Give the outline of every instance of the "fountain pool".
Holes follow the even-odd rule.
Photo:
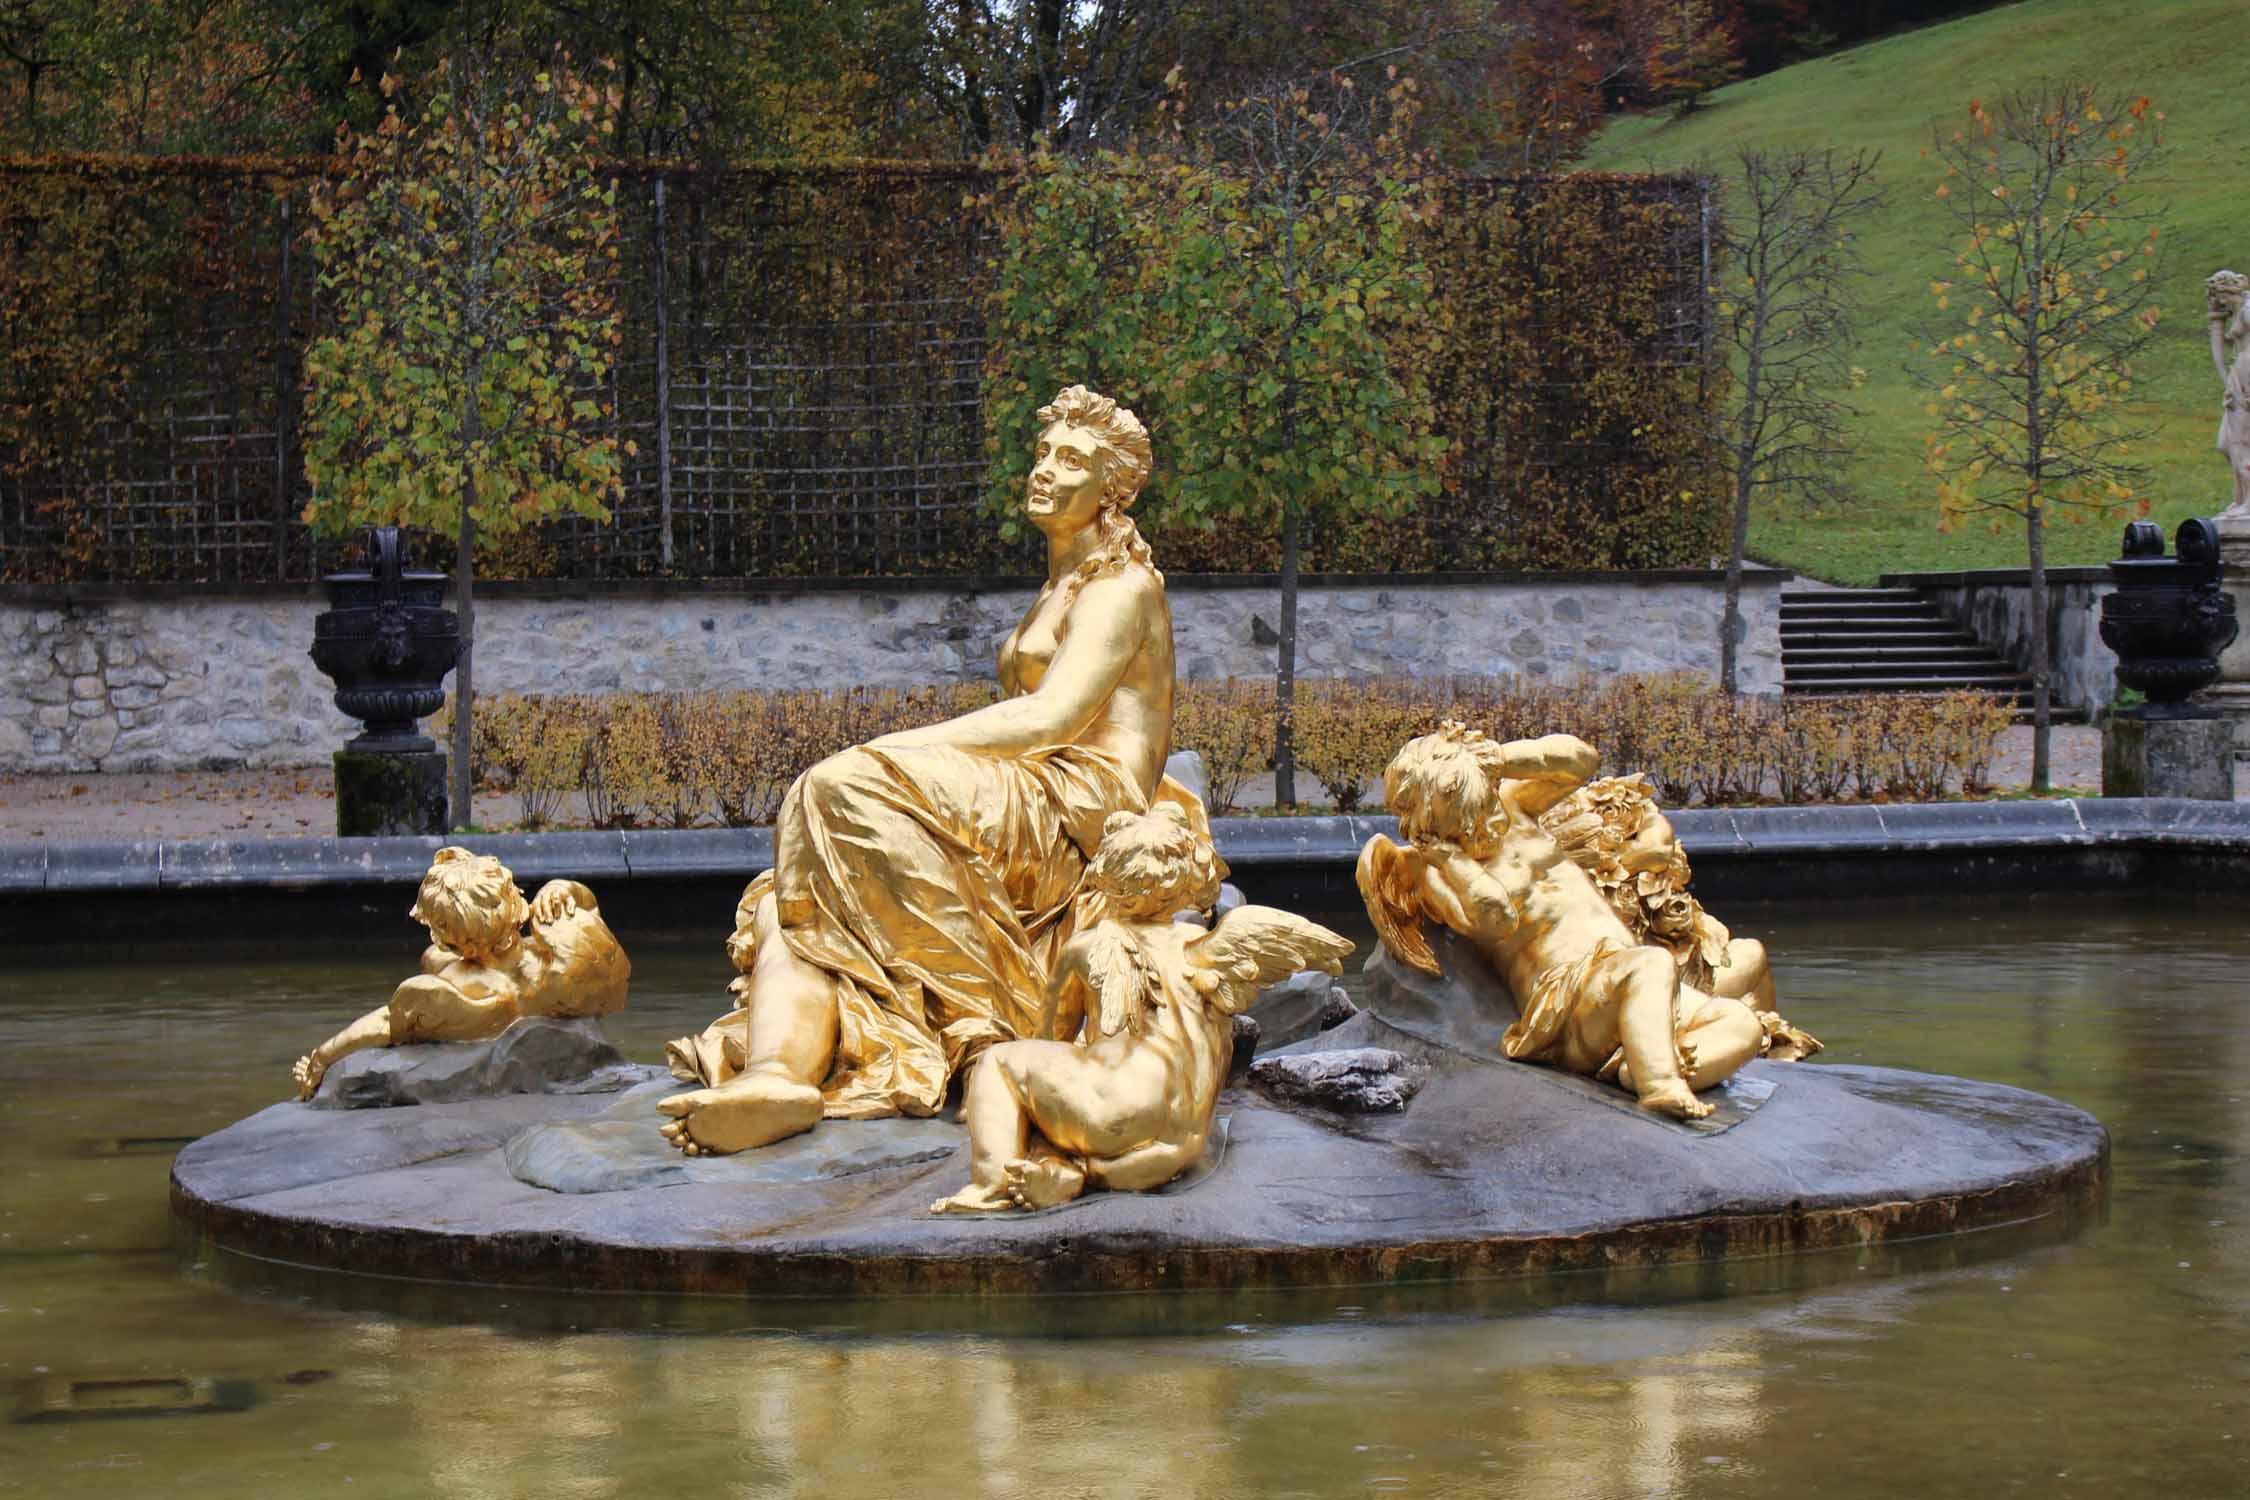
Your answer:
[[[440,1494],[1173,1494],[1780,1495],[2240,1493],[2250,1460],[2250,1028],[2241,1011],[2250,934],[2233,903],[2166,896],[2161,913],[2079,895],[1912,904],[1726,905],[1727,921],[1773,946],[1789,1010],[1829,1042],[1828,1058],[1953,1074],[2031,1088],[2092,1111],[2113,1133],[2113,1175],[2107,1215],[1859,1252],[1361,1293],[824,1303],[538,1295],[303,1273],[174,1245],[164,1182],[175,1147],[278,1098],[296,1052],[396,976],[400,942],[273,957],[109,950],[17,965],[0,1011],[0,1398],[12,1418],[69,1388],[77,1420],[0,1421],[0,1492]],[[638,1058],[705,1018],[727,971],[715,945],[628,938],[637,965],[632,1006],[611,1033]]]

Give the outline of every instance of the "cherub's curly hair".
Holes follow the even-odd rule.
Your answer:
[[[1126,920],[1162,920],[1181,910],[1206,906],[1224,872],[1211,838],[1193,826],[1185,809],[1167,800],[1145,813],[1117,812],[1105,821],[1100,847],[1088,871],[1089,882],[1104,896],[1111,914]]]
[[[1061,421],[1093,434],[1103,461],[1104,487],[1097,527],[1099,540],[1090,558],[1065,582],[1066,597],[1101,572],[1137,564],[1148,568],[1161,584],[1162,576],[1154,567],[1150,549],[1127,513],[1147,483],[1154,464],[1149,436],[1136,415],[1113,399],[1093,392],[1082,385],[1072,385],[1059,392],[1053,401],[1039,409],[1036,416],[1043,429]]]
[[[510,872],[497,857],[476,855],[463,847],[448,846],[437,851],[409,915],[427,926],[435,938],[447,948],[474,962],[490,964],[516,947],[530,909]]]
[[[1500,745],[1458,721],[1448,720],[1436,732],[1409,740],[1384,770],[1385,803],[1399,818],[1401,838],[1418,847],[1438,845],[1482,846],[1508,819],[1498,786],[1504,778]]]

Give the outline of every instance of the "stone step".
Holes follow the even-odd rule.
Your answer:
[[[1815,671],[1825,666],[1893,663],[1905,668],[1926,664],[1934,666],[1968,666],[2013,670],[1982,646],[1972,641],[1958,644],[1897,644],[1889,642],[1848,646],[1799,647],[1793,643],[1784,649],[1785,666]]]
[[[1917,590],[1909,588],[1870,588],[1866,589],[1800,590],[1783,589],[1779,597],[1783,605],[1817,606],[1826,603],[1920,603],[1922,598]]]
[[[1856,693],[1922,692],[1927,693],[1971,689],[2006,694],[2029,693],[2031,682],[2026,674],[1992,671],[1956,676],[1894,671],[1889,675],[1853,675],[1828,671],[1815,674],[1790,674],[1784,685],[1784,693],[1831,696]]]
[[[1885,626],[1861,623],[1849,625],[1783,626],[1780,632],[1785,653],[1808,649],[1867,647],[1956,645],[1983,648],[1974,635],[1953,626],[1938,623]]]
[[[1818,620],[1872,620],[1876,619],[1941,620],[1946,617],[1932,605],[1917,600],[1857,603],[1782,603],[1780,617],[1784,623]]]

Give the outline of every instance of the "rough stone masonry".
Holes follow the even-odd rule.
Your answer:
[[[52,588],[0,596],[0,771],[163,770],[321,764],[354,731],[307,655],[318,595],[73,597]],[[552,586],[479,598],[476,672],[480,694],[888,687],[990,678],[999,644],[1034,595],[1021,587],[804,588],[775,583],[725,593],[678,590],[569,596]],[[1308,584],[1301,597],[1298,669],[1302,676],[1521,676],[1559,681],[1671,670],[1716,677],[1722,595],[1718,574],[1500,575],[1485,578]],[[1169,584],[1181,677],[1267,676],[1273,671],[1277,591],[1173,577]],[[1746,579],[1741,682],[1746,692],[1780,691],[1779,573],[1757,572]]]

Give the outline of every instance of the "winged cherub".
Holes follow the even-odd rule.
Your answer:
[[[1541,815],[1540,822],[1568,856],[1585,870],[1637,941],[1662,946],[1673,954],[1684,987],[1711,996],[1743,1000],[1757,1015],[1768,1041],[1760,1055],[1775,1061],[1799,1060],[1824,1049],[1822,1043],[1778,1014],[1776,987],[1765,946],[1755,938],[1737,938],[1691,894],[1692,869],[1673,827],[1657,805],[1646,778],[1638,773],[1587,782]]]
[[[1518,1018],[1499,1041],[1504,1055],[1617,1082],[1636,1094],[1642,1109],[1686,1119],[1702,1118],[1713,1108],[1692,1092],[1721,1082],[1768,1045],[1766,1027],[1743,999],[1711,996],[1684,984],[1673,951],[1636,936],[1583,868],[1567,855],[1539,818],[1587,781],[1599,767],[1599,752],[1574,736],[1560,735],[1502,743],[1452,721],[1408,743],[1385,769],[1385,801],[1398,817],[1405,848],[1378,834],[1363,848],[1356,877],[1383,945],[1396,959],[1431,974],[1442,972],[1421,928],[1429,918],[1465,936],[1504,979],[1518,1004]]]
[[[1164,1185],[1198,1160],[1205,1147],[1233,1053],[1232,1017],[1251,1006],[1263,986],[1308,967],[1338,974],[1353,944],[1332,931],[1278,909],[1247,904],[1229,913],[1210,931],[1170,920],[1174,912],[1206,904],[1226,872],[1209,838],[1177,804],[1162,803],[1148,813],[1113,813],[1088,874],[1103,916],[1065,945],[1047,991],[1040,1036],[1076,1039],[1008,1041],[988,1048],[969,1075],[965,1108],[973,1153],[970,1185],[931,1206],[934,1213],[1048,1208],[1095,1188],[1146,1190]]]
[[[577,881],[551,879],[527,905],[511,873],[498,858],[451,846],[437,850],[410,914],[431,932],[418,974],[401,983],[388,1003],[371,1011],[299,1059],[292,1072],[299,1099],[311,1099],[327,1070],[343,1057],[367,1047],[494,1039],[522,1016],[591,1017],[617,1012],[625,1005],[631,964],[600,914],[592,891]]]

